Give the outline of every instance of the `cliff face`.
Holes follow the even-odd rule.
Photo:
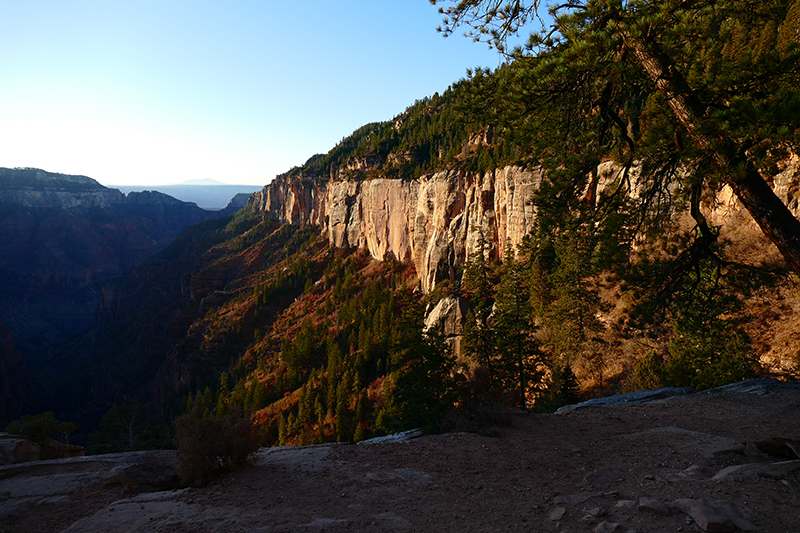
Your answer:
[[[321,181],[309,178],[281,176],[251,197],[249,204],[281,221],[296,224],[308,223],[320,226],[333,246],[365,248],[374,258],[383,259],[388,254],[402,261],[414,264],[426,292],[432,290],[436,282],[448,276],[453,268],[463,265],[466,259],[479,248],[480,237],[484,238],[490,256],[500,257],[508,244],[515,248],[532,227],[536,211],[531,199],[542,180],[542,169],[524,170],[518,167],[505,167],[482,174],[454,171],[445,171],[425,175],[413,180],[388,179]],[[715,224],[728,227],[726,231],[747,232],[760,236],[760,231],[733,196],[729,187],[725,187],[713,202],[706,204],[707,214]],[[800,157],[794,154],[780,163],[772,181],[775,191],[796,215],[800,215]],[[611,162],[600,165],[597,193],[617,178],[618,170]],[[764,249],[771,259],[781,261],[771,249]]]
[[[478,249],[482,237],[491,256],[501,255],[508,244],[515,248],[531,229],[535,216],[535,208],[530,201],[542,178],[541,171],[507,167],[483,174],[449,171],[425,175],[413,180],[379,179],[364,181],[333,181],[321,183],[311,179],[280,177],[250,198],[251,205],[279,220],[295,224],[308,223],[320,226],[332,245],[339,247],[358,247],[366,249],[375,258],[382,259],[388,255],[414,264],[425,291],[432,290],[437,280],[446,277]]]

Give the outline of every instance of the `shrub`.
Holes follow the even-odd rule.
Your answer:
[[[506,404],[487,394],[444,414],[439,424],[439,430],[446,433],[461,432],[466,432],[493,437],[499,436],[499,427],[508,427],[512,425],[511,415]]]
[[[680,332],[669,344],[670,357],[664,369],[664,384],[668,386],[692,386],[698,391],[756,377],[761,373],[761,366],[758,357],[752,347],[749,338],[741,328],[723,329],[724,324],[721,320],[719,326],[702,332]]]
[[[203,486],[216,479],[235,468],[246,466],[259,447],[259,436],[252,420],[232,409],[222,417],[202,415],[202,402],[198,402],[193,411],[175,420],[176,434],[175,442],[178,449],[179,468],[178,474],[184,486]]]
[[[657,389],[662,386],[664,361],[662,356],[653,349],[641,359],[636,362],[626,380],[623,392],[631,392],[643,390]]]

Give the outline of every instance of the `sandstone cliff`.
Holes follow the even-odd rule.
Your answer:
[[[540,184],[542,176],[540,169],[528,170],[517,167],[507,167],[490,172],[479,174],[457,171],[445,171],[424,175],[415,180],[377,179],[365,181],[335,181],[321,182],[313,179],[280,177],[251,197],[250,203],[258,209],[282,221],[295,224],[308,223],[320,226],[332,245],[339,247],[358,247],[367,249],[374,258],[382,259],[388,255],[414,264],[425,292],[432,290],[437,280],[447,276],[478,249],[481,236],[485,240],[489,255],[501,256],[506,246],[516,247],[531,228],[535,217],[535,208],[531,202],[533,194]]]

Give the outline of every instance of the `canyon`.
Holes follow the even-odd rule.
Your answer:
[[[0,412],[0,423],[19,412],[21,390],[31,392],[51,379],[57,379],[67,362],[57,362],[53,355],[56,345],[94,325],[106,282],[130,272],[145,260],[169,245],[185,228],[207,220],[225,217],[237,208],[211,212],[158,192],[123,193],[103,186],[91,178],[47,172],[39,169],[15,169],[1,168],[0,173],[0,317],[5,340],[4,359],[14,368],[3,386],[3,395],[13,388],[18,399],[14,401],[7,399],[8,412]]]

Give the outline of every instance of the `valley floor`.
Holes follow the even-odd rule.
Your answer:
[[[753,443],[779,437],[800,441],[800,384],[784,384],[746,392],[727,390],[681,396],[655,402],[613,407],[585,407],[563,414],[513,415],[513,426],[499,429],[496,438],[461,433],[422,437],[408,442],[262,449],[253,468],[241,470],[205,488],[133,494],[110,481],[115,470],[135,456],[100,456],[0,468],[0,531],[28,532],[61,531],[109,531],[175,532],[402,531],[649,532],[758,530],[771,533],[800,531],[800,460],[772,457],[758,450]]]

